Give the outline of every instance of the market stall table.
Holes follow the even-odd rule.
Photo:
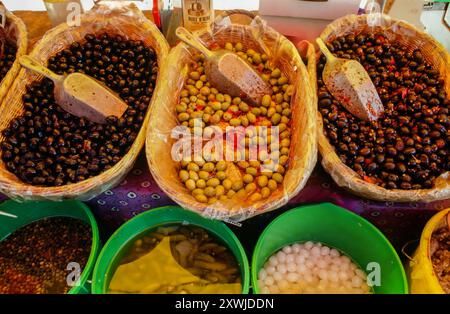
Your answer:
[[[278,210],[257,217],[244,222],[240,225],[231,226],[245,247],[250,257],[258,237],[267,224],[284,211],[305,204],[330,202],[343,207],[360,215],[372,222],[388,237],[398,251],[401,257],[406,258],[401,252],[403,246],[419,239],[422,230],[427,220],[439,210],[450,207],[450,200],[441,201],[427,204],[413,203],[376,202],[358,198],[339,188],[323,170],[319,161],[318,165],[303,191],[286,206]],[[95,214],[101,231],[105,240],[118,226],[138,214],[156,207],[174,204],[172,200],[161,191],[149,173],[143,150],[133,169],[119,186],[100,195],[87,203]],[[51,26],[46,12],[24,11],[15,11],[16,15],[23,19],[28,29],[30,50],[34,45]],[[1,201],[7,197],[1,196]],[[150,17],[150,12],[145,13]]]

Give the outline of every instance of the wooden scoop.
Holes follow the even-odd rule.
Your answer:
[[[204,54],[206,58],[205,66],[206,74],[212,85],[232,96],[244,98],[253,104],[259,104],[263,96],[272,94],[272,89],[268,83],[263,80],[253,68],[236,54],[226,50],[209,51],[199,39],[183,27],[178,27],[175,34],[184,42]]]
[[[59,106],[68,112],[76,116],[85,118],[93,122],[102,124],[106,123],[107,116],[115,116],[120,118],[128,108],[127,104],[112,91],[101,83],[87,75],[80,73],[73,73],[66,76],[58,75],[45,67],[39,64],[34,60],[28,56],[22,56],[19,60],[21,65],[42,75],[52,80],[55,84],[54,93],[55,99]]]
[[[316,41],[320,49],[327,59],[327,62],[322,74],[322,78],[327,88],[331,93],[350,113],[359,118],[366,121],[370,120],[373,121],[378,119],[384,111],[384,108],[375,87],[368,74],[362,65],[355,60],[336,58],[328,49],[322,39],[317,38]]]

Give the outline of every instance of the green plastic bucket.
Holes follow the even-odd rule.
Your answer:
[[[147,232],[156,228],[171,224],[192,224],[203,228],[223,242],[230,250],[234,255],[240,267],[242,280],[243,294],[247,294],[249,290],[250,280],[250,275],[248,259],[242,246],[238,239],[230,229],[223,223],[219,221],[204,218],[197,214],[183,209],[179,207],[167,206],[142,213],[129,221],[119,228],[111,237],[105,245],[98,258],[94,271],[92,283],[92,292],[96,294],[102,294],[107,293],[110,282],[114,273],[127,250],[134,242]]]
[[[260,293],[258,285],[258,272],[264,265],[268,258],[285,246],[296,243],[309,241],[320,242],[330,247],[334,247],[347,255],[364,271],[369,263],[376,261],[380,266],[381,285],[373,287],[375,294],[408,294],[407,280],[404,269],[398,255],[390,243],[380,231],[365,219],[347,210],[332,204],[327,203],[316,205],[306,206],[293,209],[279,216],[266,227],[258,241],[253,254],[251,273],[254,293]]]
[[[41,219],[53,217],[69,217],[81,220],[90,225],[92,232],[92,246],[90,255],[87,263],[80,277],[80,285],[72,288],[68,293],[71,294],[86,294],[90,293],[90,285],[89,281],[95,264],[96,258],[100,250],[99,230],[95,219],[91,211],[84,203],[76,201],[54,202],[33,202],[19,203],[9,200],[0,204],[0,211],[17,216],[17,218],[11,218],[0,214],[0,241],[3,240],[15,231],[25,226]]]

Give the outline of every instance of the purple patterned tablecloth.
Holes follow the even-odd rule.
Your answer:
[[[242,242],[249,253],[251,253],[259,235],[268,223],[285,210],[304,204],[330,202],[352,211],[366,218],[378,227],[390,240],[398,251],[408,242],[418,239],[427,220],[439,210],[450,207],[450,200],[441,201],[428,204],[410,203],[377,202],[361,199],[352,195],[335,185],[330,176],[323,171],[319,164],[303,190],[297,197],[290,201],[288,205],[278,210],[258,216],[246,221],[239,227],[230,225]],[[87,203],[93,211],[97,218],[105,241],[109,235],[122,224],[139,213],[158,207],[175,204],[172,200],[162,192],[150,175],[144,154],[142,153],[134,168],[120,185],[113,189],[109,190]]]

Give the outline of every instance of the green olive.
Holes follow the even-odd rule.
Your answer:
[[[233,118],[229,120],[230,125],[237,127],[235,126],[240,126],[241,124],[241,120],[238,118]]]
[[[210,186],[209,186],[204,189],[204,194],[209,197],[215,196],[216,195],[216,191],[214,187]]]
[[[253,182],[254,179],[252,175],[248,174],[245,174],[243,177],[244,184],[245,183],[249,183]]]
[[[179,176],[183,182],[185,182],[189,179],[189,175],[188,171],[184,170],[180,170],[179,175]]]
[[[283,94],[279,93],[275,95],[275,102],[278,104],[280,104],[284,101]]]
[[[215,187],[219,185],[220,184],[220,180],[216,178],[212,178],[207,181],[207,185],[210,187]]]
[[[273,180],[275,179],[271,179],[268,181],[268,185],[267,185],[269,189],[273,191],[277,189],[277,181]]]
[[[204,179],[200,179],[196,181],[196,187],[200,189],[202,189],[206,187],[206,183]]]
[[[226,195],[220,195],[219,200],[222,202],[224,202],[228,200],[228,199]]]
[[[192,162],[190,162],[187,166],[187,170],[189,171],[193,171],[197,172],[199,171],[199,167],[196,163]]]
[[[246,113],[247,112],[251,109],[250,108],[248,104],[244,102],[241,102],[239,105],[239,110]]]
[[[226,179],[227,176],[225,172],[223,171],[219,171],[216,173],[216,177],[220,180],[222,181]]]
[[[215,166],[214,163],[210,162],[208,162],[203,165],[202,170],[209,172],[215,171],[214,170]]]
[[[242,126],[246,127],[250,125],[248,124],[250,124],[248,118],[246,116],[242,116],[240,117]]]
[[[225,194],[225,188],[221,185],[220,185],[216,187],[215,190],[215,195],[217,196],[221,196]]]
[[[231,199],[236,193],[234,190],[229,190],[227,193],[227,197]]]
[[[258,171],[257,170],[257,169],[253,167],[249,167],[246,169],[246,173],[252,175],[252,176],[256,176]]]
[[[256,117],[252,112],[248,112],[247,114],[247,118],[249,122],[253,124],[254,123],[256,122]]]
[[[259,116],[261,113],[261,109],[259,108],[255,108],[257,107],[253,108],[252,107],[251,111],[255,116]]]
[[[246,53],[247,53],[248,56],[253,56],[256,52],[252,49],[248,49]]]
[[[288,78],[284,76],[281,76],[278,80],[278,85],[283,85],[288,83]]]
[[[278,113],[276,113],[272,116],[271,121],[273,125],[278,125],[281,120],[281,115]]]
[[[267,176],[263,175],[257,178],[257,182],[258,184],[261,188],[266,187],[268,183],[268,179]]]
[[[268,198],[270,196],[271,192],[271,190],[267,187],[265,187],[261,189],[261,195],[263,199]]]
[[[199,178],[199,176],[197,172],[191,170],[190,172],[189,170],[189,174],[190,178],[191,179],[195,181],[197,181]]]
[[[198,80],[195,84],[195,87],[200,90],[203,86],[205,84],[203,82],[199,80],[199,82]]]
[[[280,145],[283,147],[289,147],[290,145],[290,140],[289,138],[285,138],[281,140]]]
[[[280,164],[284,166],[288,163],[289,159],[289,156],[285,155],[281,155],[283,156],[280,156],[279,161]]]
[[[270,79],[270,75],[268,74],[262,74],[261,77],[264,81],[268,82]]]
[[[225,171],[227,167],[227,163],[224,161],[218,161],[216,165],[216,170],[219,171]]]
[[[206,113],[202,116],[204,117],[202,118],[205,123],[208,123],[210,121],[211,117],[211,115]]]
[[[199,92],[199,90],[193,86],[188,86],[189,95],[194,96],[198,94]]]
[[[276,112],[276,109],[274,107],[270,107],[267,111],[267,117],[269,117],[269,118],[273,116]]]
[[[285,116],[289,117],[291,114],[291,110],[288,108],[287,108],[282,111],[282,115]]]
[[[289,138],[290,138],[290,134],[291,135],[289,130],[286,130],[280,133],[280,139]]]
[[[200,93],[205,96],[208,96],[210,93],[210,88],[206,86],[204,86],[200,89]]]
[[[197,188],[195,189],[190,193],[194,196],[194,197],[199,194],[204,194],[204,193],[203,189]]]
[[[261,200],[262,199],[262,195],[260,193],[256,192],[257,193],[252,194],[249,199],[252,202],[256,202]]]
[[[271,103],[271,99],[272,100],[270,95],[264,95],[261,101],[262,106],[267,107],[269,107]]]
[[[189,120],[190,117],[188,113],[184,112],[179,114],[178,115],[178,119],[181,123],[182,122]]]
[[[222,103],[223,101],[224,103],[225,99],[224,95],[219,93],[219,94],[216,95],[216,100]]]
[[[199,178],[204,180],[208,180],[210,175],[209,172],[203,170],[198,172]]]
[[[275,173],[272,175],[272,179],[276,181],[278,183],[282,183],[283,181],[283,176],[279,173]]]
[[[180,97],[183,98],[188,97],[189,95],[189,91],[187,89],[183,89],[180,94]]]
[[[196,182],[192,179],[190,179],[186,181],[185,184],[186,188],[190,190],[191,191],[193,191],[196,187]]]
[[[247,169],[245,168],[249,167],[249,163],[247,162],[248,161],[242,160],[237,163],[238,167],[239,167],[243,169]]]
[[[254,55],[253,53],[252,59],[254,64],[258,65],[262,62],[261,55],[257,53],[255,53]]]
[[[210,118],[210,123],[215,124],[219,123],[221,121],[221,117],[219,115],[215,114]]]
[[[231,103],[227,101],[223,102],[221,105],[221,109],[225,111],[230,107]]]
[[[230,179],[226,179],[225,180],[224,179],[222,183],[223,187],[227,190],[230,190],[232,187],[232,181]]]
[[[225,44],[225,49],[231,51],[233,51],[233,47],[232,43],[228,42]]]
[[[232,189],[237,192],[238,191],[243,188],[243,181],[241,180],[237,180],[232,183]]]
[[[237,44],[236,42],[235,49],[237,52],[241,52],[243,50],[243,46],[242,43],[238,42]]]
[[[225,112],[222,117],[224,119],[222,120],[229,121],[233,118],[233,115],[229,112]]]
[[[237,97],[236,96],[233,100],[233,104],[235,105],[239,105],[241,102],[242,101],[241,98]]]
[[[251,182],[247,184],[245,188],[245,190],[247,193],[251,193],[255,191],[256,191],[257,187],[255,183]]]
[[[277,78],[276,79],[280,78],[281,74],[281,70],[277,68],[273,70],[271,74],[272,79],[273,78]]]
[[[186,111],[187,109],[187,105],[184,103],[182,102],[176,106],[176,109],[177,113],[182,113]]]
[[[278,125],[278,129],[280,133],[280,134],[287,129],[287,125],[283,123],[281,123]]]
[[[199,195],[195,195],[195,198],[198,202],[202,203],[206,203],[208,202],[208,198],[203,194],[197,194]]]
[[[289,147],[282,147],[280,150],[280,154],[285,155],[289,155],[290,150]]]

